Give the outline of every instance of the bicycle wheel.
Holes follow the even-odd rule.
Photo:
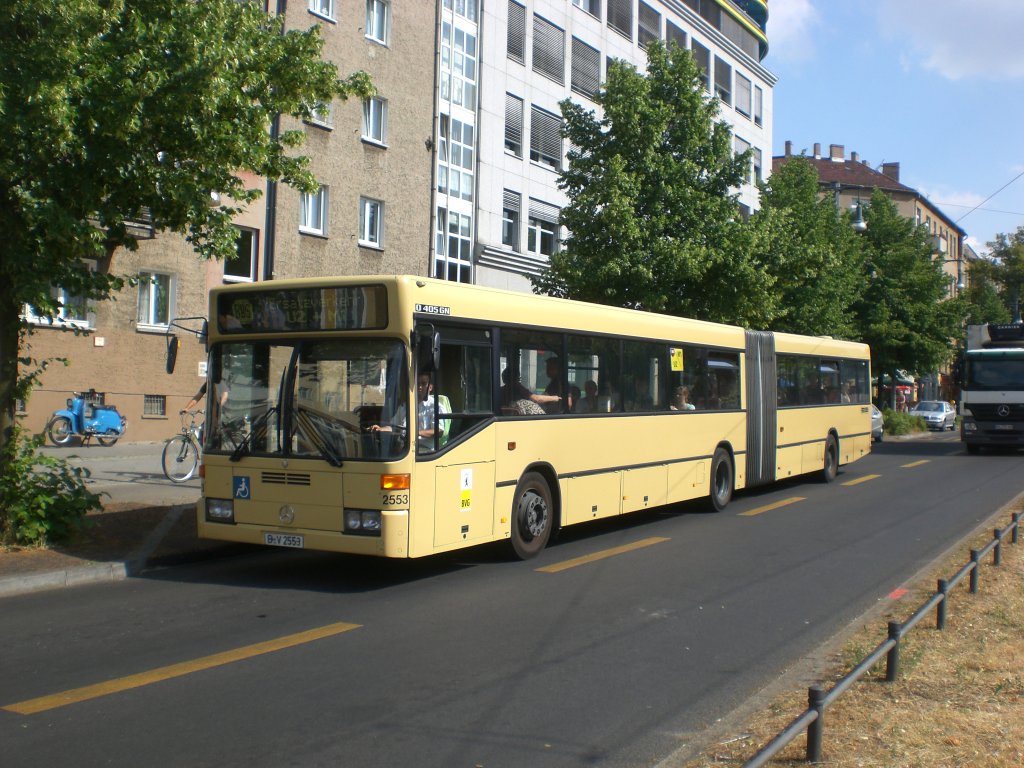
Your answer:
[[[179,483],[187,481],[195,474],[199,460],[199,448],[193,440],[183,435],[178,435],[168,440],[163,450],[162,459],[163,470],[167,478],[174,482]]]

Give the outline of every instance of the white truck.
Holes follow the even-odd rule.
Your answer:
[[[1024,323],[968,325],[967,346],[961,368],[961,439],[968,453],[977,454],[983,447],[1024,448]]]

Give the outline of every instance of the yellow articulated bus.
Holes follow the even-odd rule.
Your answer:
[[[870,452],[869,349],[863,344],[769,332],[409,276],[370,276],[279,281],[214,289],[210,297],[208,388],[202,495],[197,508],[199,532],[205,538],[401,558],[414,557],[505,539],[519,558],[535,556],[560,527],[706,496],[717,511],[725,507],[736,490],[815,471],[831,482],[840,466]]]

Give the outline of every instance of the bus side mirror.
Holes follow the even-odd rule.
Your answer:
[[[207,319],[203,319],[202,325],[200,330],[197,336],[198,342],[205,344],[207,340],[208,336],[208,330],[209,324]]]
[[[417,363],[419,371],[439,370],[440,365],[441,349],[440,334],[431,324],[419,328],[415,338]]]
[[[167,339],[166,356],[166,371],[169,375],[174,373],[179,343],[178,337],[174,335],[168,335]]]

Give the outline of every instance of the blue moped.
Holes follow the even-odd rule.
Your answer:
[[[74,397],[67,399],[67,408],[55,411],[45,429],[51,441],[58,446],[67,445],[75,437],[81,438],[84,445],[88,443],[92,436],[96,436],[99,443],[104,446],[113,446],[126,430],[126,420],[113,405],[99,405],[89,401],[80,393],[74,393]]]

